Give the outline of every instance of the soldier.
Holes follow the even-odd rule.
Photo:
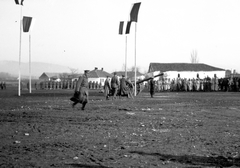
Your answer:
[[[2,91],[3,89],[3,84],[4,83],[0,82],[0,87]]]
[[[155,83],[153,79],[153,77],[150,81],[149,85],[150,87],[150,93],[152,99],[155,92]]]
[[[95,84],[95,89],[98,89],[98,81],[96,81]]]
[[[83,75],[79,77],[75,90],[74,95],[70,100],[74,102],[72,105],[73,109],[74,107],[77,103],[83,104],[82,105],[82,110],[84,110],[86,105],[88,102],[89,93],[88,92],[88,76],[89,70],[85,70]]]
[[[109,81],[109,77],[108,75],[104,83],[104,94],[106,98],[107,101],[109,98],[109,93],[111,89]]]
[[[115,99],[118,91],[119,83],[117,76],[116,77],[116,72],[114,72],[114,75],[111,80],[111,85],[113,97],[113,99]]]
[[[95,89],[95,81],[93,81],[92,84],[92,89]]]
[[[59,89],[59,81],[57,81],[56,84],[56,89]]]
[[[37,82],[35,82],[35,90],[37,90]]]
[[[181,79],[179,75],[178,76],[176,80],[176,89],[177,91],[181,91]]]
[[[160,78],[158,81],[157,79],[157,84],[158,92],[162,91],[161,90],[161,83]]]
[[[29,82],[27,82],[27,88],[29,91]]]
[[[214,78],[214,90],[217,91],[219,90],[218,84],[219,85],[218,79],[215,73]]]
[[[183,89],[183,91],[187,91],[187,79],[185,77],[182,81]]]
[[[127,80],[126,81],[125,75],[122,75],[122,78],[120,80],[120,96],[125,96],[126,94],[128,98],[134,98],[132,94],[131,88],[133,88],[133,86],[131,82]]]
[[[6,82],[3,82],[3,89],[7,90],[6,89]]]

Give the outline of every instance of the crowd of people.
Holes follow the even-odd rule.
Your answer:
[[[77,84],[77,80],[64,80],[59,82],[55,81],[43,81],[39,83],[35,82],[37,83],[34,84],[35,86],[36,91],[38,89],[54,89],[52,90],[57,89],[75,89],[75,88]],[[102,88],[102,84],[101,83],[89,81],[88,84],[89,89],[100,89]]]
[[[106,81],[105,79],[103,86],[101,83],[89,81],[88,84],[88,89],[93,90],[95,89],[103,91],[106,98],[107,100],[111,95],[115,100],[116,96],[126,96],[130,98],[133,98],[133,94],[132,96],[133,90],[133,85],[129,79],[126,79],[124,75],[120,78],[114,73],[113,77],[111,77],[107,76]],[[60,89],[74,89],[78,86],[77,85],[78,80],[64,80],[59,82],[53,81],[43,81],[39,83],[36,82],[34,85],[35,89],[44,89],[48,90],[53,89],[51,90]],[[27,84],[27,88],[29,89],[29,84]]]
[[[212,78],[208,77],[204,78],[205,79],[195,78],[190,79],[182,78],[178,77],[171,80],[168,78],[162,78],[159,80],[155,81],[155,90],[159,92],[164,91],[206,91],[204,92],[211,91],[236,91],[236,92],[240,91],[240,78],[236,77],[232,78],[217,78],[216,76]]]

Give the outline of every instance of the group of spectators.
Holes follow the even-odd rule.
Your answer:
[[[189,79],[183,78],[177,77],[179,78],[173,78],[172,80],[169,78],[161,78],[158,80],[152,81],[151,85],[154,85],[154,89],[156,92],[169,91],[202,91],[206,92],[215,91],[232,91],[239,92],[240,90],[240,78],[238,77],[226,78],[222,78],[212,77],[214,78],[207,77],[202,79],[200,78],[195,78]],[[35,82],[35,89],[75,89],[77,82],[77,80],[71,81],[73,80],[64,80],[59,82],[51,81],[43,81],[39,83]],[[115,94],[113,93],[116,97],[117,92],[116,90],[123,92],[122,94],[129,94],[129,92],[132,92],[133,85],[131,85],[131,81],[130,81],[123,76],[122,78],[115,78],[118,79],[117,85],[115,90],[114,90]],[[102,86],[101,81],[100,83],[96,82],[90,82],[92,81],[88,82],[88,88],[91,89],[98,89],[103,90],[105,89],[107,84],[106,83]],[[116,86],[112,86],[111,82],[115,81],[117,81],[110,78],[106,78],[109,82],[109,87],[110,93],[114,88]],[[6,89],[6,85],[5,82],[1,82],[0,85],[1,89]],[[150,82],[149,80],[145,86],[150,88]],[[120,83],[122,86],[125,82],[126,83],[126,87],[125,85],[121,88]],[[128,87],[131,91],[127,90]]]
[[[64,80],[59,82],[55,81],[43,81],[38,84],[36,81],[35,86],[36,91],[38,88],[41,89],[74,89],[76,87],[77,81],[78,80],[71,81],[73,80]],[[100,89],[102,88],[102,84],[97,82],[94,82],[90,81],[89,83],[88,81],[89,89]]]
[[[155,90],[159,92],[164,91],[206,91],[204,92],[211,91],[236,91],[236,92],[240,91],[240,78],[234,77],[236,78],[222,78],[212,77],[214,78],[207,77],[203,79],[197,78],[190,79],[182,78],[178,77],[178,78],[170,80],[169,78],[163,78],[157,81],[155,81]]]
[[[2,81],[4,82],[0,82],[0,89],[2,90],[6,89],[6,82]]]

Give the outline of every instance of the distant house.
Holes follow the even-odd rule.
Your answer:
[[[224,69],[219,68],[211,66],[201,63],[150,63],[148,72],[151,72],[160,71],[164,73],[164,77],[170,78],[171,79],[179,77],[184,78],[188,78],[186,79],[192,78],[196,78],[198,77],[202,79],[206,77],[210,77],[211,78],[215,76],[215,75],[219,78],[224,78],[226,73]]]
[[[44,81],[56,80],[60,79],[60,73],[52,73],[44,72],[39,78],[39,80]]]
[[[134,81],[135,79],[135,72],[133,71],[127,71],[127,78],[130,78],[131,81]],[[141,72],[136,72],[136,76],[137,80],[139,79],[143,79],[145,77],[144,74],[140,73]],[[120,78],[123,76],[121,75],[125,75],[125,71],[116,71],[117,74],[116,75]],[[112,74],[113,76],[114,71]]]
[[[96,84],[96,81],[99,85],[101,82],[102,87],[104,85],[105,79],[108,77],[106,76],[112,77],[112,74],[109,73],[103,70],[103,67],[100,71],[96,66],[95,69],[90,71],[88,74],[88,81],[91,82],[95,82]]]

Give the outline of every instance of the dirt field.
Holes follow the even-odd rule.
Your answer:
[[[90,98],[91,102],[86,106],[86,110],[82,112],[80,104],[73,109],[69,98],[73,95],[73,90],[54,90],[48,91],[44,90],[36,91],[34,89],[31,95],[24,90],[21,97],[17,97],[17,90],[12,91],[8,90],[0,90],[0,167],[75,167],[98,168],[117,167],[115,168],[140,167],[150,168],[155,167],[169,168],[176,167],[180,168],[219,167],[240,167],[240,92],[214,92],[208,93],[198,92],[192,93],[178,92],[172,92],[156,93],[154,98],[150,98],[149,93],[144,92],[134,99],[123,98],[119,100],[105,100],[102,94],[95,91],[90,91]]]

